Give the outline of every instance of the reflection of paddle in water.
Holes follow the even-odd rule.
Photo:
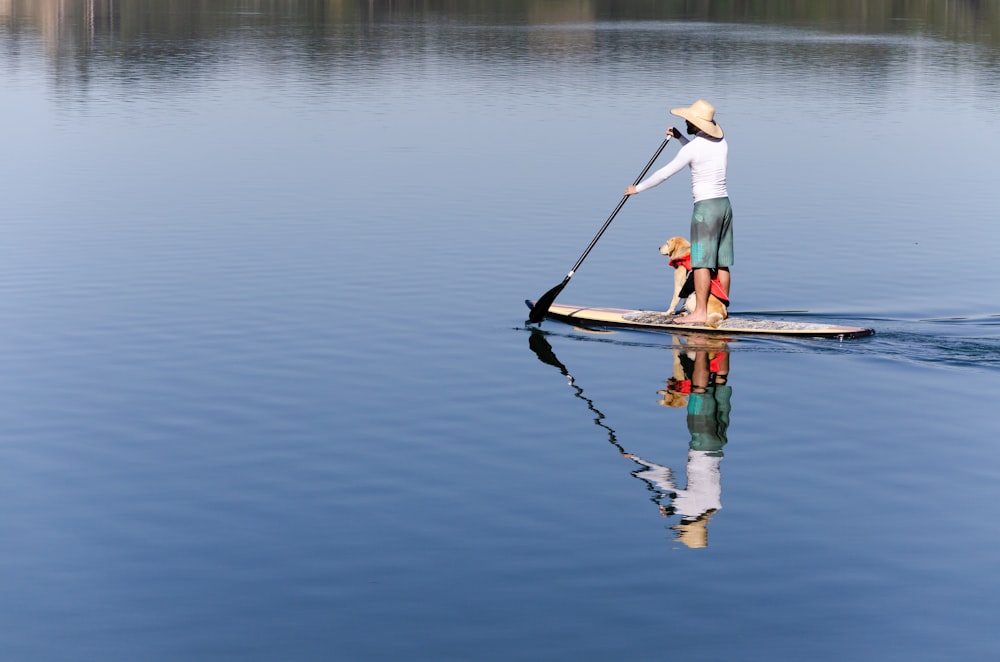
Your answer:
[[[563,376],[567,377],[568,383],[575,391],[575,396],[584,401],[588,407],[596,416],[594,420],[595,424],[607,430],[610,443],[614,445],[623,456],[628,454],[617,441],[616,434],[614,430],[603,422],[605,415],[596,408],[592,400],[583,395],[583,389],[576,384],[573,377],[555,355],[550,345],[545,338],[543,332],[532,328],[529,340],[529,346],[541,362],[557,367]]]
[[[541,362],[557,367],[580,398],[596,416],[594,423],[607,430],[610,441],[620,453],[643,467],[631,474],[644,481],[653,494],[652,499],[662,516],[681,515],[681,521],[672,527],[678,540],[690,548],[707,547],[707,524],[713,514],[721,508],[720,466],[729,423],[731,388],[728,384],[729,361],[726,342],[713,339],[710,344],[674,348],[674,373],[667,383],[667,389],[658,392],[663,398],[659,403],[669,407],[686,406],[688,430],[691,435],[686,471],[687,485],[685,489],[677,488],[670,468],[644,459],[627,452],[619,443],[613,429],[604,422],[605,417],[583,393],[568,370],[557,358],[542,332],[533,330],[528,344]]]

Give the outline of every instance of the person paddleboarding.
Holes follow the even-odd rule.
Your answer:
[[[689,107],[671,109],[670,113],[686,120],[686,130],[690,140],[674,127],[666,129],[666,135],[677,139],[683,145],[674,159],[644,180],[627,188],[624,195],[631,196],[657,186],[686,167],[690,168],[694,204],[690,227],[691,260],[695,289],[695,306],[693,310],[674,319],[674,324],[687,324],[702,325],[706,323],[709,291],[714,272],[728,297],[731,284],[730,268],[734,262],[733,239],[733,215],[726,184],[728,148],[722,128],[714,119],[715,109],[709,102],[699,99]]]

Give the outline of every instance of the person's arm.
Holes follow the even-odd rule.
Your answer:
[[[654,187],[660,184],[690,164],[690,155],[682,148],[672,161],[652,174],[645,180],[634,186],[627,189],[626,194],[629,195],[641,192]]]
[[[645,469],[635,473],[636,477],[646,481],[654,485],[665,493],[677,492],[672,475],[672,471],[669,467],[653,463],[629,453],[623,453],[624,456],[645,467]]]
[[[662,168],[655,172],[645,180],[636,185],[629,186],[625,191],[625,195],[633,195],[658,185],[681,170],[686,166],[690,164],[691,157],[683,148],[690,141],[675,129],[671,128],[667,130],[667,136],[676,138],[682,145],[681,149],[672,161]]]

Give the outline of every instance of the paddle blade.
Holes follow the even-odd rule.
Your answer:
[[[556,298],[564,288],[567,281],[563,282],[549,290],[536,301],[529,314],[529,322],[535,324],[540,323],[543,319]]]

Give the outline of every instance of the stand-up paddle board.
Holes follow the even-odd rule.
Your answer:
[[[624,328],[636,330],[649,330],[685,333],[707,333],[721,335],[757,335],[811,337],[855,338],[873,335],[875,331],[871,328],[835,325],[818,322],[800,322],[735,316],[723,320],[716,327],[674,323],[677,315],[662,312],[601,307],[585,307],[552,303],[544,317],[584,328]],[[534,307],[535,301],[525,300],[529,309]]]

